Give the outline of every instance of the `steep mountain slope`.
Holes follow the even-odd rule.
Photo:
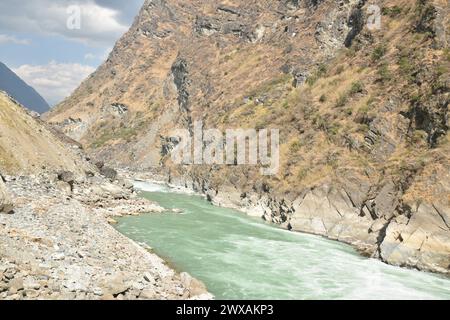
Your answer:
[[[5,65],[0,62],[0,90],[5,91],[15,99],[28,108],[33,111],[40,113],[40,114],[48,111],[50,107],[46,101],[37,93],[35,89],[28,85],[19,77]]]
[[[53,129],[40,120],[32,117],[28,111],[6,94],[0,91],[0,172],[3,174],[15,175],[26,174],[34,174],[46,171],[58,172],[60,170],[68,170],[81,176],[85,176],[85,171],[93,170],[91,165],[82,157],[75,142],[70,145],[60,139]]]
[[[48,116],[49,121],[62,123],[68,134],[96,150],[106,149],[105,156],[112,155],[126,163],[131,159],[129,149],[133,149],[132,160],[148,166],[160,163],[160,130],[165,127],[172,127],[177,123],[184,126],[209,115],[224,116],[243,104],[244,97],[251,97],[252,91],[260,86],[292,81],[290,73],[294,73],[299,82],[304,81],[308,69],[322,59],[332,55],[336,49],[342,47],[346,37],[351,28],[347,23],[348,17],[357,0],[345,1],[341,4],[334,1],[318,6],[321,1],[307,1],[300,4],[296,1],[237,1],[218,4],[206,0],[186,1],[171,0],[167,1],[146,1],[139,15],[130,30],[117,44],[107,61],[68,99],[52,110]],[[145,139],[136,139],[145,134]]]
[[[132,28],[117,44],[108,60],[65,101],[47,115],[47,119],[84,144],[95,157],[140,171],[161,165],[169,182],[187,185],[205,193],[218,204],[239,207],[291,229],[319,234],[355,245],[367,254],[393,264],[446,273],[450,272],[450,147],[448,111],[450,72],[448,5],[444,0],[380,1],[381,30],[369,29],[367,22],[373,18],[373,9],[368,1],[291,1],[221,1],[146,1]],[[281,166],[278,175],[262,177],[255,166],[176,166],[167,154],[178,140],[169,133],[173,128],[187,128],[192,131],[193,123],[200,120],[209,128],[280,128]]]

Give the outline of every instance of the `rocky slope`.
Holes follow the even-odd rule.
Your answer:
[[[283,0],[211,2],[207,0],[146,1],[130,31],[118,41],[108,60],[67,99],[46,116],[47,120],[84,145],[93,157],[138,171],[158,167],[169,182],[186,185],[204,193],[218,204],[242,208],[293,230],[315,233],[353,244],[366,254],[392,264],[445,273],[450,273],[450,149],[448,104],[450,73],[448,3],[442,0],[380,1],[381,29],[367,28],[373,14],[369,1],[347,0],[299,1]],[[169,131],[175,128],[186,128],[192,131],[193,123],[200,120],[209,128],[280,128],[281,168],[277,176],[261,177],[257,166],[178,166],[173,164],[168,154],[177,140]]]
[[[80,150],[80,145],[74,141],[62,140],[61,135],[38,118],[33,117],[33,115],[17,102],[0,90],[0,172],[4,174],[28,175],[47,170],[52,170],[56,172],[63,170],[71,171],[78,176],[84,176],[86,171],[95,171],[95,167],[86,161]]]
[[[51,128],[5,94],[0,93],[0,300],[37,299],[164,299],[211,298],[202,284],[187,274],[178,274],[165,265],[161,259],[120,234],[110,224],[116,223],[114,217],[147,213],[162,214],[166,211],[157,205],[138,197],[131,183],[117,176],[117,172],[101,164],[92,165],[84,156],[79,144]]]
[[[5,65],[0,62],[0,89],[6,92],[13,97],[23,105],[31,110],[41,114],[48,111],[50,107],[46,101],[39,94],[36,90],[28,85],[19,77]]]
[[[48,175],[42,174],[34,178],[28,177],[8,177],[7,185],[12,195],[15,206],[13,215],[0,214],[0,300],[34,299],[93,300],[170,299],[211,298],[202,284],[187,274],[178,274],[165,265],[161,259],[122,235],[107,223],[113,221],[110,217],[122,214],[123,205],[127,205],[127,215],[141,212],[161,214],[163,208],[143,202],[133,207],[131,193],[113,184],[104,183],[100,185],[92,180],[74,184],[73,189],[62,190],[57,184],[53,183]]]

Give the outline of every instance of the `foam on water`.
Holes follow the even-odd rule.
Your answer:
[[[315,236],[289,232],[263,223],[260,219],[249,217],[236,211],[212,206],[200,197],[173,193],[162,192],[161,186],[145,185],[146,190],[158,190],[143,195],[167,208],[182,208],[186,215],[167,214],[163,215],[146,215],[138,217],[128,217],[120,220],[118,229],[135,240],[148,244],[160,255],[181,270],[186,271],[203,281],[217,298],[228,299],[450,299],[450,280],[441,276],[403,269],[387,265],[377,260],[364,258],[359,255],[349,246]]]
[[[136,189],[147,192],[168,192],[169,190],[169,188],[165,185],[162,183],[156,183],[140,181],[135,180],[134,182],[133,180],[133,185]]]

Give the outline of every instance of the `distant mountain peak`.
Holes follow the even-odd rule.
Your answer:
[[[18,76],[10,69],[4,64],[0,62],[0,90],[3,90],[20,103],[27,108],[40,114],[44,113],[50,109],[49,104],[45,100],[35,89],[30,86]]]

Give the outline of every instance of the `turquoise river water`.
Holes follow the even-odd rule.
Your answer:
[[[365,258],[357,254],[350,246],[314,236],[286,231],[265,223],[260,218],[253,218],[234,210],[215,207],[199,196],[176,193],[154,185],[140,183],[136,186],[143,188],[142,195],[168,209],[178,208],[183,210],[182,214],[176,213],[154,214],[121,218],[117,227],[119,231],[138,242],[147,244],[159,255],[180,271],[185,271],[205,283],[209,291],[219,299],[412,299],[450,299],[450,279],[442,276],[390,266],[377,260]]]

